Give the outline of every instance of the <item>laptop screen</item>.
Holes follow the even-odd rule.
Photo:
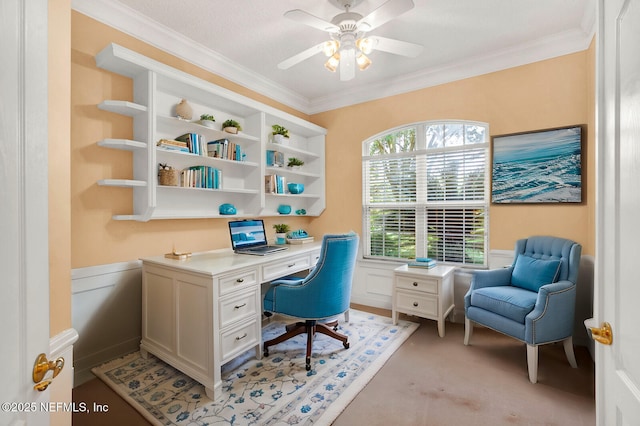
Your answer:
[[[240,221],[229,221],[229,227],[232,247],[234,250],[266,245],[267,243],[263,220],[244,220]]]

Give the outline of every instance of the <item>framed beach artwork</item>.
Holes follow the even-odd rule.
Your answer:
[[[582,141],[585,127],[579,125],[524,133],[492,136],[493,159],[492,170],[492,203],[582,203]]]

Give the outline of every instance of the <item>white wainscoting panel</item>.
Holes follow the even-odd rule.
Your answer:
[[[66,403],[68,404],[72,402],[72,390],[74,383],[74,359],[73,354],[74,344],[78,338],[78,334],[76,330],[72,328],[64,331],[50,338],[49,352],[48,359],[52,361],[60,357],[64,358],[65,362],[63,369],[53,381],[53,383],[49,386],[51,403]],[[70,425],[72,421],[72,411],[60,410],[55,412],[51,413],[50,420],[52,426],[63,426]],[[51,377],[48,373],[46,377]]]
[[[74,347],[75,369],[75,387],[94,377],[90,370],[95,366],[139,349],[141,334],[141,282],[142,278],[141,261],[131,261],[76,269],[72,270],[72,324],[79,335],[77,343]]]

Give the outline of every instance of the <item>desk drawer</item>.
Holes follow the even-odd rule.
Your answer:
[[[220,327],[224,328],[245,318],[252,317],[256,317],[257,313],[256,298],[255,290],[248,292],[243,292],[237,295],[232,295],[226,298],[220,299]]]
[[[284,277],[284,276],[298,272],[310,268],[310,256],[307,254],[292,257],[268,264],[263,266],[262,273],[263,281],[269,281]]]
[[[253,286],[257,286],[257,269],[248,269],[239,271],[223,276],[219,278],[219,293],[221,296],[237,290]]]
[[[406,291],[397,291],[396,296],[396,310],[407,313],[413,313],[419,316],[430,317],[438,317],[438,297],[422,293]]]
[[[258,343],[257,326],[257,320],[253,320],[240,326],[221,333],[221,358],[223,363],[234,357],[240,353],[245,351]]]
[[[396,276],[396,282],[397,288],[413,290],[427,293],[436,294],[438,293],[438,280],[436,279],[411,277],[401,276]]]

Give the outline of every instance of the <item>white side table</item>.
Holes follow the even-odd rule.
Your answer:
[[[397,325],[398,313],[400,312],[429,319],[437,320],[439,337],[445,337],[445,327],[444,320],[454,308],[453,297],[453,273],[456,267],[440,265],[430,269],[422,268],[410,268],[406,264],[394,269],[394,282],[392,300],[392,322]]]

